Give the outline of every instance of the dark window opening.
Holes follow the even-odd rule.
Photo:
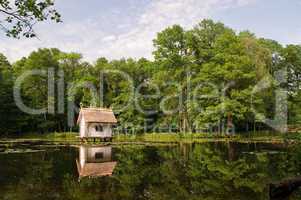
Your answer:
[[[104,155],[102,152],[97,153],[95,154],[95,158],[96,160],[99,159],[103,159]]]
[[[97,125],[95,128],[97,132],[103,132],[103,127],[101,125]]]

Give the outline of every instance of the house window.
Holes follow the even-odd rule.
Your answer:
[[[98,125],[95,127],[96,131],[97,132],[103,132],[103,127],[100,125]]]
[[[102,159],[104,158],[104,154],[101,152],[97,152],[95,155],[95,159],[97,160]]]

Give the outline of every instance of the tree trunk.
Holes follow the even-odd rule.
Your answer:
[[[230,134],[230,129],[232,134],[233,128],[232,113],[228,113],[227,120],[227,134]]]

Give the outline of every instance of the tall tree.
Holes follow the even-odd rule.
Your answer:
[[[193,81],[193,83],[199,88],[193,95],[199,96],[196,101],[192,101],[191,108],[195,121],[199,124],[216,124],[220,132],[225,126],[229,129],[243,121],[254,121],[254,117],[252,113],[252,106],[256,106],[263,103],[259,96],[251,94],[258,81],[266,74],[266,59],[270,57],[265,50],[258,45],[255,38],[251,35],[245,33],[238,37],[235,32],[219,23],[215,24],[210,21],[203,21],[200,27],[195,29],[193,39],[194,43],[200,44],[198,48],[194,49],[196,58],[200,63],[200,69]],[[213,38],[207,35],[212,31]],[[203,52],[202,54],[197,52]]]
[[[12,67],[9,63],[6,58],[3,54],[0,54],[0,114],[1,112],[0,119],[0,134],[12,133],[16,132],[20,132],[20,130],[24,124],[23,114],[18,110],[14,102],[13,93],[13,76]]]
[[[182,27],[178,25],[173,26],[168,28],[158,34],[156,39],[154,40],[155,50],[153,53],[156,60],[155,64],[159,67],[154,77],[154,81],[160,86],[163,93],[162,99],[165,99],[164,103],[161,106],[167,111],[172,113],[167,117],[171,119],[166,123],[175,123],[179,127],[181,131],[185,132],[190,130],[190,124],[188,116],[187,102],[188,92],[188,74],[191,73],[191,66],[192,62],[189,50],[187,35],[186,31]]]
[[[289,45],[285,48],[284,48],[281,55],[283,59],[280,66],[287,69],[287,78],[288,78],[287,82],[288,98],[289,102],[288,111],[288,119],[290,124],[295,125],[301,122],[301,115],[300,111],[301,99],[301,91],[300,93],[301,85],[301,46],[299,45]]]

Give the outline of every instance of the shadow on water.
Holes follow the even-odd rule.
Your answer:
[[[28,199],[32,200],[39,199],[92,199],[175,199],[235,199],[239,200],[258,199],[270,199],[269,184],[291,177],[297,177],[301,175],[301,148],[297,146],[289,147],[283,144],[243,143],[212,142],[203,144],[188,144],[180,143],[175,146],[158,146],[136,145],[110,146],[93,146],[81,145],[77,147],[55,146],[48,144],[18,144],[14,146],[6,147],[5,153],[0,153],[0,189],[1,199],[7,200],[14,199]],[[297,190],[286,199],[301,199],[301,193]],[[22,149],[21,154],[6,149]]]

